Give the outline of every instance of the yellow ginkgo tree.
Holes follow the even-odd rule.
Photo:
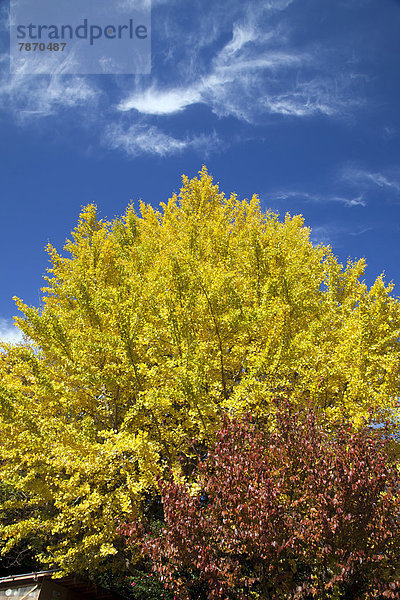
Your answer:
[[[283,395],[296,405],[311,405],[331,420],[343,413],[357,423],[372,414],[393,417],[399,391],[400,305],[380,276],[369,290],[363,281],[364,260],[341,266],[329,247],[313,246],[301,216],[287,217],[282,223],[274,213],[263,212],[255,195],[250,201],[224,196],[204,167],[195,179],[183,178],[183,189],[156,210],[142,203],[140,217],[130,205],[123,217],[110,222],[99,220],[95,205],[84,208],[63,256],[49,245],[51,264],[40,310],[16,301],[24,316],[16,320],[26,337],[25,345],[4,345],[0,355],[0,530],[3,554],[27,544],[45,564],[76,571],[123,558],[117,523],[140,511],[159,474],[170,468],[177,476],[194,439],[210,443],[223,415],[249,412],[262,418],[270,414],[273,399]]]

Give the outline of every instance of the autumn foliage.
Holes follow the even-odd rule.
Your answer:
[[[171,481],[161,485],[165,522],[160,532],[152,533],[149,524],[136,522],[125,529],[130,546],[153,560],[154,569],[169,588],[174,589],[181,600],[191,598],[234,599],[343,598],[360,599],[400,597],[400,500],[398,496],[400,477],[397,468],[389,462],[385,434],[365,427],[357,431],[343,421],[340,426],[330,433],[317,423],[315,413],[295,414],[287,404],[278,408],[274,430],[265,431],[248,421],[226,420],[214,448],[198,466],[198,490]]]
[[[396,428],[395,402],[400,395],[400,303],[380,276],[369,290],[363,280],[364,260],[341,265],[329,247],[313,245],[302,217],[287,215],[282,222],[276,214],[263,210],[257,197],[240,200],[235,193],[225,197],[204,167],[196,178],[183,177],[183,187],[158,209],[141,203],[140,212],[129,206],[124,215],[112,221],[101,220],[94,205],[85,206],[62,254],[49,244],[50,265],[39,309],[16,300],[22,316],[16,322],[26,337],[26,344],[0,346],[0,535],[3,555],[27,546],[42,563],[69,572],[126,564],[125,548],[116,529],[118,521],[141,513],[144,495],[153,493],[159,476],[168,468],[179,478],[183,464],[191,459],[190,440],[197,439],[210,447],[224,414],[239,416],[248,413],[268,419],[276,396],[287,395],[294,407],[312,404],[332,422],[343,412],[357,426],[373,412],[380,419],[388,417]]]

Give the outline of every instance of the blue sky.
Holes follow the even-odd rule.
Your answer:
[[[400,230],[400,0],[152,0],[152,70],[150,75],[9,75],[8,1],[0,0],[0,165],[1,179],[0,222],[0,338],[13,338],[12,316],[17,313],[11,296],[16,295],[35,307],[40,304],[42,277],[49,263],[44,248],[48,240],[60,250],[77,220],[81,206],[95,201],[104,219],[121,214],[131,199],[157,205],[179,190],[182,173],[193,177],[205,163],[224,193],[247,197],[257,192],[263,206],[281,213],[303,214],[314,243],[329,243],[340,260],[365,257],[368,265],[365,279],[369,285],[383,270],[396,285],[394,293],[400,295],[400,271],[398,245]]]

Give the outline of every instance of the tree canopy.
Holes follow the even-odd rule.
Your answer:
[[[32,308],[17,300],[23,316],[16,321],[26,336],[25,345],[4,345],[0,358],[0,518],[4,553],[26,540],[46,563],[75,571],[120,557],[122,550],[117,532],[118,520],[141,512],[144,494],[153,488],[157,476],[168,467],[179,477],[183,457],[189,455],[194,437],[210,444],[224,414],[239,415],[248,411],[262,419],[270,414],[273,399],[284,394],[295,405],[311,404],[332,420],[343,414],[358,423],[372,412],[391,415],[399,393],[400,305],[380,276],[369,290],[363,280],[364,260],[341,265],[327,246],[313,246],[301,216],[288,216],[281,222],[276,214],[262,211],[257,197],[241,201],[234,193],[227,199],[204,168],[192,181],[184,176],[182,189],[156,210],[142,203],[139,216],[130,205],[123,216],[112,221],[101,221],[93,204],[84,208],[63,255],[48,245],[51,262],[41,308]]]

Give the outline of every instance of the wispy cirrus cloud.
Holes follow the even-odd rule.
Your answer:
[[[20,123],[33,118],[46,117],[59,114],[63,109],[80,109],[90,106],[96,105],[100,95],[100,91],[93,81],[86,77],[80,76],[63,76],[56,71],[51,75],[42,75],[35,73],[35,64],[31,61],[25,61],[16,73],[10,73],[10,59],[9,54],[8,49],[0,54],[0,105],[3,112],[8,112]],[[7,31],[9,18],[9,8],[4,5],[0,8],[0,30]],[[35,63],[39,66],[40,60]]]
[[[386,173],[384,173],[377,171],[372,171],[357,167],[351,166],[343,169],[340,176],[342,180],[356,187],[366,189],[379,188],[384,191],[400,194],[400,169],[390,170]]]
[[[285,117],[304,118],[320,115],[328,117],[344,117],[363,104],[357,83],[360,76],[351,61],[338,60],[337,51],[331,52],[328,44],[313,38],[309,39],[298,35],[298,2],[287,0],[260,3],[251,1],[241,5],[227,0],[224,4],[232,8],[223,14],[217,10],[202,14],[202,26],[195,36],[182,29],[173,32],[179,39],[179,47],[172,38],[172,25],[165,24],[165,30],[171,38],[169,52],[165,54],[165,71],[169,73],[173,61],[175,76],[169,79],[158,77],[147,86],[134,86],[116,106],[121,112],[136,111],[143,115],[165,116],[181,112],[193,105],[200,103],[206,105],[219,117],[229,116],[255,124],[269,115],[281,115]],[[230,18],[230,39],[221,44],[221,35],[227,33]],[[185,48],[185,59],[181,54]]]
[[[349,236],[356,237],[361,236],[373,230],[372,226],[361,225],[354,227],[347,225],[326,223],[328,224],[322,224],[311,228],[310,239],[313,244],[331,245],[340,246],[340,239],[344,236]]]
[[[147,154],[163,156],[174,153],[179,153],[188,149],[197,149],[201,148],[203,152],[212,151],[219,143],[216,135],[202,135],[183,138],[182,139],[174,137],[165,133],[154,126],[149,127],[143,124],[134,124],[127,128],[120,124],[112,124],[107,127],[105,134],[105,142],[109,147],[123,151],[129,156],[136,156],[142,154]]]
[[[191,83],[179,82],[174,87],[162,88],[155,84],[145,90],[136,90],[117,105],[120,111],[129,111],[134,109],[143,114],[154,115],[167,115],[179,112],[193,104],[200,103],[212,104],[222,90],[223,86],[230,84],[236,75],[245,69],[248,75],[250,70],[260,68],[254,58],[245,62],[241,59],[237,60],[238,54],[246,44],[257,39],[256,31],[248,27],[235,26],[231,41],[225,45],[214,60],[208,73],[198,77],[194,77],[195,73],[191,72],[191,78],[196,80]]]
[[[329,194],[320,194],[297,191],[280,191],[282,192],[270,193],[267,195],[270,199],[277,200],[290,200],[316,203],[320,204],[331,203],[339,203],[349,208],[358,206],[365,207],[367,203],[362,194],[354,197],[348,197],[343,195]]]
[[[340,96],[338,81],[318,72],[318,67],[315,53],[305,49],[299,49],[291,44],[290,37],[284,27],[266,31],[257,25],[251,12],[246,23],[236,23],[233,28],[231,39],[218,51],[205,72],[198,74],[194,71],[188,81],[184,80],[169,86],[154,84],[146,89],[134,90],[118,104],[118,109],[123,112],[134,110],[146,115],[167,115],[179,112],[196,103],[206,104],[218,116],[232,115],[242,120],[251,121],[264,114],[277,114],[304,117],[318,113],[333,116],[349,101]],[[312,75],[300,75],[301,69],[315,70]],[[291,3],[285,3],[280,6],[282,10]]]
[[[371,226],[359,226],[358,228],[354,230],[349,232],[349,235],[357,237],[366,233],[373,230],[373,227]]]
[[[202,136],[194,126],[184,137],[170,134],[167,117],[183,114],[189,107],[201,104],[217,117],[233,117],[239,122],[256,127],[275,117],[302,119],[323,115],[328,118],[341,117],[360,102],[351,85],[352,67],[338,66],[320,42],[298,41],[296,12],[300,3],[295,0],[271,0],[261,3],[251,0],[245,3],[229,0],[204,8],[204,2],[193,2],[193,21],[196,27],[189,27],[186,19],[181,19],[180,1],[153,0],[153,69],[151,77],[103,78],[92,76],[70,76],[55,72],[49,76],[22,73],[8,74],[8,54],[0,56],[0,104],[6,114],[10,114],[21,126],[42,119],[63,117],[64,125],[69,119],[74,126],[80,127],[83,135],[97,136],[99,144],[113,150],[121,150],[133,157],[141,154],[172,155],[190,147],[200,153],[215,151],[223,146],[217,140],[220,124],[213,118]],[[117,0],[125,7],[137,3],[130,0]]]
[[[64,109],[74,109],[93,110],[101,96],[101,91],[84,77],[63,76],[55,75],[51,76],[24,74],[10,74],[0,81],[0,101],[3,106],[7,106],[9,111],[13,114],[17,121],[23,121],[28,118],[39,117],[46,117],[57,114]]]
[[[330,225],[322,225],[316,226],[311,228],[310,235],[310,241],[315,245],[324,245],[324,246],[332,244],[333,239],[337,232],[337,228]]]

